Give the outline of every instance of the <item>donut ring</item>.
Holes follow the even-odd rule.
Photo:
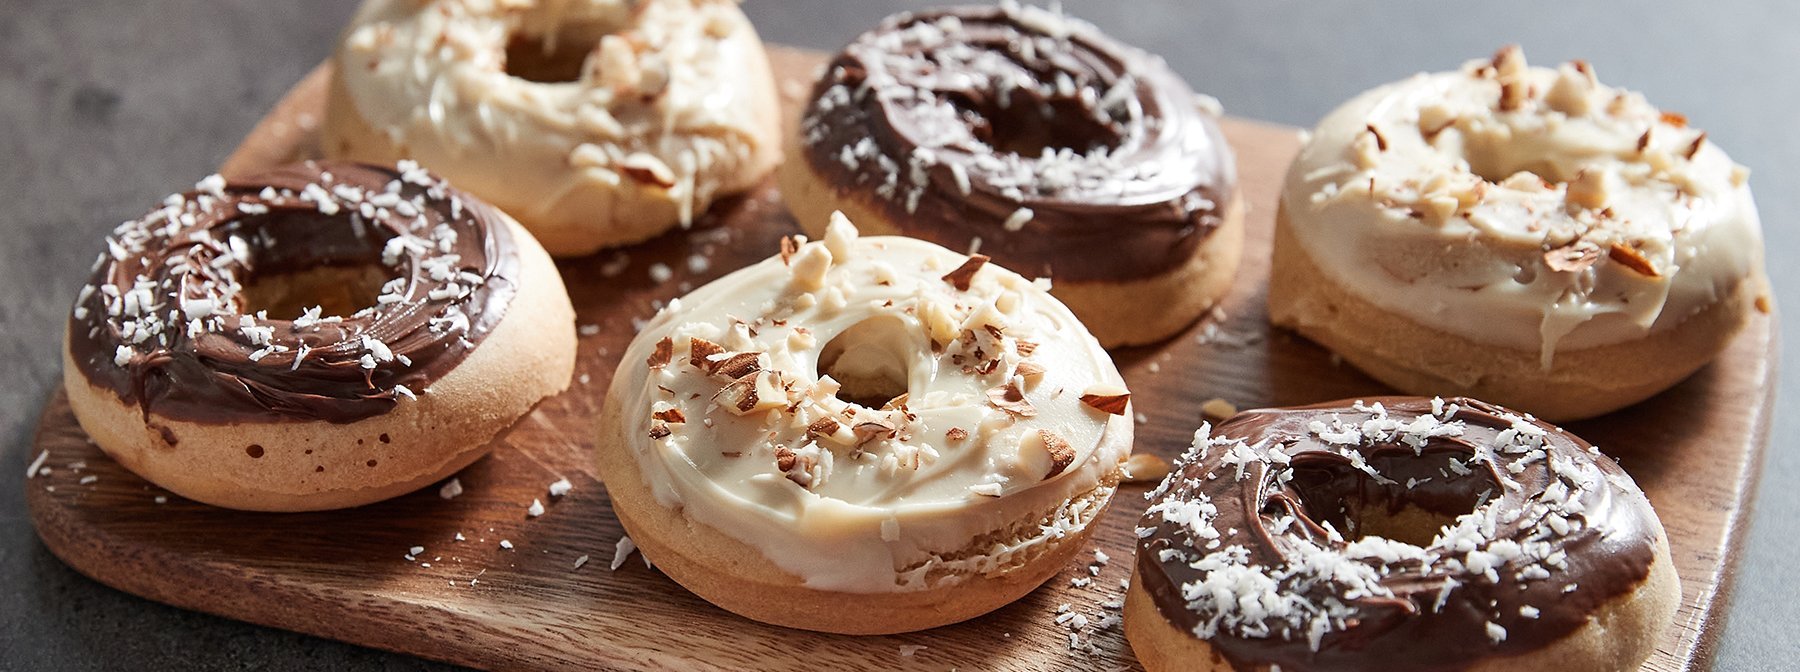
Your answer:
[[[1157,490],[1138,530],[1139,548],[1125,611],[1126,635],[1147,670],[1329,669],[1334,670],[1634,670],[1654,650],[1658,635],[1671,624],[1681,594],[1661,523],[1631,478],[1586,441],[1541,421],[1472,399],[1392,398],[1244,412],[1213,429],[1202,426],[1191,449]]]
[[[1597,415],[1637,402],[1682,380],[1721,352],[1759,304],[1767,308],[1759,218],[1743,169],[1678,115],[1659,111],[1637,94],[1601,85],[1585,62],[1530,69],[1516,46],[1455,72],[1423,75],[1368,91],[1323,119],[1288,173],[1278,218],[1269,303],[1272,321],[1314,339],[1381,381],[1412,394],[1468,394],[1560,421]]]
[[[1184,329],[1225,293],[1236,270],[1243,236],[1233,154],[1203,100],[1161,61],[1103,35],[1093,25],[1037,8],[1004,3],[999,7],[964,7],[894,15],[840,51],[817,83],[780,176],[785,200],[809,234],[818,236],[831,211],[842,209],[870,233],[904,235],[989,255],[1005,267],[1054,281],[1053,293],[1073,310],[1106,347],[1153,342]]]
[[[114,230],[71,314],[65,341],[64,383],[79,424],[107,454],[143,478],[190,499],[228,508],[275,511],[319,510],[360,505],[404,493],[445,477],[485,454],[494,438],[544,398],[565,389],[573,369],[573,314],[559,276],[542,248],[504,214],[453,189],[412,164],[393,169],[343,163],[308,163],[229,183],[216,175]]]
[[[1019,275],[919,240],[896,237],[862,238],[841,216],[818,243],[789,240],[780,256],[736,272],[673,302],[643,329],[620,363],[602,410],[598,465],[619,520],[658,569],[710,602],[754,620],[817,631],[868,634],[919,630],[972,618],[1015,600],[1058,572],[1079,549],[1114,492],[1133,437],[1128,394],[1108,356],[1059,302]]]
[[[517,218],[555,256],[573,256],[648,239],[671,228],[690,225],[714,200],[757,186],[779,161],[779,118],[772,75],[761,42],[735,2],[728,0],[589,0],[492,3],[469,0],[368,0],[353,18],[334,57],[336,68],[322,131],[327,156],[387,164],[410,157]]]

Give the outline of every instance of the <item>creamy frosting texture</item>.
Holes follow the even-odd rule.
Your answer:
[[[853,592],[916,590],[1006,568],[1050,541],[1080,530],[1098,514],[1110,489],[1132,442],[1123,382],[1107,355],[1068,310],[1036,284],[1001,268],[922,241],[896,237],[862,238],[839,216],[823,241],[784,244],[783,254],[720,279],[673,303],[647,325],[625,355],[611,393],[624,402],[627,433],[645,478],[660,502],[762,551],[775,564],[815,588]]]
[[[1474,61],[1455,72],[1421,75],[1365,92],[1323,119],[1288,174],[1282,202],[1295,240],[1323,272],[1382,309],[1481,343],[1539,352],[1546,369],[1557,352],[1625,342],[1673,326],[1761,277],[1761,228],[1744,170],[1679,115],[1659,111],[1638,94],[1599,84],[1590,65],[1577,61],[1553,69],[1528,67],[1518,48],[1506,48],[1490,60]]]
[[[771,86],[736,55],[761,52],[760,41],[735,2],[700,0],[460,0],[372,0],[354,18],[341,48],[339,75],[361,117],[411,157],[532,225],[569,206],[596,206],[588,214],[595,223],[640,216],[606,211],[615,190],[634,187],[671,202],[685,225],[718,194],[737,187],[754,169],[757,153],[773,152],[760,137],[754,90]]]

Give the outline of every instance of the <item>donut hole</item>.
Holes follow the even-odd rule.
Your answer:
[[[366,307],[375,306],[383,284],[388,281],[390,272],[385,268],[368,264],[329,264],[310,268],[255,273],[245,281],[242,297],[246,314],[266,310],[269,315],[284,319],[300,315],[316,306],[321,308],[321,316],[348,316]]]
[[[1576,177],[1562,168],[1562,164],[1575,164],[1575,161],[1556,161],[1554,157],[1544,156],[1541,152],[1515,146],[1510,140],[1471,138],[1465,146],[1463,156],[1471,172],[1489,183],[1500,184],[1517,173],[1528,172],[1553,185],[1566,183]]]
[[[977,103],[967,98],[952,98],[952,102],[975,139],[1000,152],[1035,158],[1040,156],[1047,150],[1054,152],[1067,149],[1079,154],[1085,154],[1102,148],[1116,149],[1119,142],[1117,134],[1087,111],[1078,100],[1058,98],[1042,101],[1035,92],[1015,91],[1005,107],[992,100]]]
[[[821,377],[829,376],[841,385],[836,396],[845,402],[878,409],[909,392],[910,362],[916,343],[903,321],[893,315],[870,318],[849,327],[827,342],[820,351],[817,374]]]
[[[383,251],[392,233],[372,227],[353,224],[340,218],[318,215],[282,213],[243,217],[215,230],[214,234],[225,248],[240,250],[242,265],[231,264],[240,291],[233,297],[233,307],[244,315],[265,311],[270,318],[284,320],[298,317],[317,305],[321,316],[348,316],[377,304],[383,285],[405,270],[383,264]]]
[[[1443,528],[1453,524],[1458,517],[1473,512],[1480,503],[1498,497],[1503,491],[1489,470],[1477,469],[1459,475],[1449,462],[1467,455],[1456,450],[1428,450],[1417,456],[1410,447],[1380,448],[1366,462],[1390,482],[1379,481],[1336,455],[1310,454],[1297,458],[1291,466],[1294,476],[1289,483],[1303,514],[1320,525],[1328,524],[1350,542],[1367,537],[1385,538],[1421,547],[1429,546]],[[1272,510],[1264,510],[1265,519],[1295,513],[1283,509],[1278,499],[1270,499]]]
[[[557,21],[548,21],[550,25],[538,26],[532,21],[528,21],[509,36],[504,53],[504,70],[510,76],[538,83],[566,83],[580,80],[589,55],[596,51],[603,37],[612,32],[612,22],[586,17]]]

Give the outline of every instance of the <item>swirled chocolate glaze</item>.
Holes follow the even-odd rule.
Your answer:
[[[1549,645],[1583,625],[1601,605],[1633,590],[1647,578],[1661,527],[1643,494],[1623,471],[1583,440],[1547,424],[1476,400],[1398,398],[1244,412],[1203,436],[1156,492],[1139,530],[1138,574],[1163,617],[1207,641],[1238,669],[1411,671],[1463,669],[1485,657],[1518,655]],[[1397,529],[1393,516],[1422,513],[1439,522],[1454,519],[1418,545],[1380,536]]]
[[[191,191],[169,197],[160,208],[114,229],[68,322],[70,355],[87,380],[152,414],[189,421],[226,423],[284,420],[350,422],[381,414],[451,371],[501,319],[517,289],[519,264],[508,227],[490,207],[466,196],[407,161],[395,169],[354,164],[306,162],[241,181],[209,177]],[[246,304],[245,288],[262,278],[327,266],[368,268],[389,278],[375,303],[350,315],[327,315],[315,307],[295,315],[272,316]]]
[[[981,251],[1018,272],[1072,280],[1112,280],[1147,277],[1181,265],[1191,257],[1200,241],[1218,226],[1235,189],[1235,160],[1213,118],[1201,110],[1201,100],[1163,62],[1106,37],[1090,24],[1039,9],[1007,6],[954,8],[893,16],[846,47],[825,69],[802,120],[804,159],[843,194],[858,196],[891,214],[906,234],[963,250],[979,237]]]

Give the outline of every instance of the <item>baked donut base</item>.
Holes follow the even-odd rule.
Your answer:
[[[520,259],[520,287],[499,324],[462,361],[413,400],[403,399],[390,412],[354,422],[296,421],[205,423],[150,416],[147,422],[137,404],[125,404],[114,391],[90,383],[75,364],[64,336],[64,386],[80,426],[105,453],[135,474],[182,497],[224,508],[258,511],[315,511],[359,506],[411,492],[453,474],[486,454],[497,439],[542,400],[566,389],[573,373],[576,345],[574,315],[560,276],[547,254],[517,224],[509,221]]]
[[[1096,512],[1079,531],[1045,542],[1035,554],[995,574],[962,576],[922,590],[881,593],[850,593],[807,588],[801,579],[781,569],[757,549],[658,501],[645,481],[632,449],[622,409],[609,402],[602,411],[597,452],[598,469],[618,519],[640,551],[658,570],[713,605],[755,621],[804,630],[853,635],[890,634],[917,631],[964,621],[984,614],[1017,600],[1057,574],[1082,550],[1115,491],[1119,475],[1116,468],[1099,487],[1073,496],[1070,501],[1088,499]]]
[[[1485,658],[1474,662],[1468,672],[1514,672],[1518,670],[1557,670],[1561,672],[1613,672],[1637,669],[1656,648],[1659,635],[1672,624],[1681,596],[1680,584],[1672,564],[1666,536],[1659,531],[1648,577],[1633,590],[1602,605],[1585,624],[1567,636],[1537,650],[1517,656]],[[1123,611],[1123,627],[1128,643],[1147,672],[1234,672],[1238,669],[1208,642],[1174,625],[1161,614],[1135,569]]]
[[[1716,357],[1745,324],[1765,286],[1760,276],[1739,284],[1734,292],[1675,325],[1632,341],[1555,353],[1554,367],[1546,372],[1540,365],[1540,352],[1479,343],[1423,324],[1371,304],[1325,275],[1293,237],[1284,208],[1277,213],[1268,304],[1270,320],[1328,348],[1371,377],[1404,392],[1424,396],[1469,396],[1527,412],[1547,421],[1560,422],[1593,417],[1637,403],[1680,382]]]
[[[1052,277],[1052,294],[1065,304],[1106,349],[1158,342],[1178,334],[1219,302],[1228,292],[1239,268],[1244,238],[1244,209],[1240,195],[1234,195],[1224,212],[1221,225],[1201,241],[1190,258],[1176,268],[1148,278],[1113,281],[1068,281]],[[816,170],[808,165],[802,148],[791,142],[787,148],[788,161],[777,171],[783,198],[802,230],[813,240],[822,237],[833,211],[842,211],[866,235],[910,235],[888,212],[889,205],[868,202],[868,197],[838,191]]]

